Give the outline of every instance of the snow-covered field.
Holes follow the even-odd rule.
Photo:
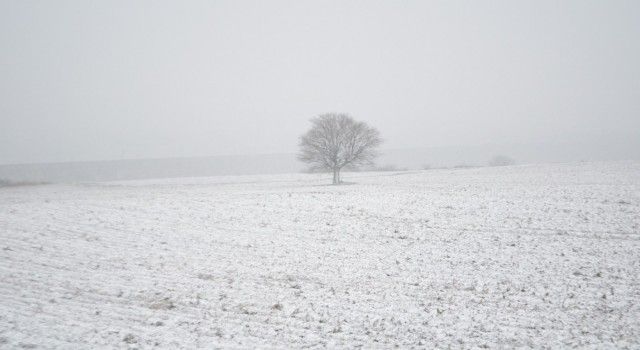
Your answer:
[[[640,348],[640,162],[614,162],[482,168],[393,173],[345,173],[346,186],[327,186],[330,175],[290,175],[196,178],[93,184],[28,186],[0,188],[0,348],[217,348],[357,348],[489,348],[538,347]]]

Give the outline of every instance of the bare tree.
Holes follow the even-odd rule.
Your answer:
[[[363,122],[358,122],[346,114],[327,113],[311,119],[312,128],[300,137],[298,159],[311,165],[311,170],[329,170],[333,172],[333,184],[340,184],[340,170],[345,167],[356,167],[366,165],[372,165],[377,154],[376,149],[382,142],[378,131]]]

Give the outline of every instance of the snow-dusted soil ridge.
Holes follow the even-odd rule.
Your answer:
[[[426,171],[422,172],[345,174],[344,179],[355,184],[334,187],[323,185],[331,179],[317,175],[259,176],[0,188],[0,348],[153,348],[251,348],[354,347],[375,348],[473,348],[552,347],[639,348],[640,340],[640,162],[621,162]]]

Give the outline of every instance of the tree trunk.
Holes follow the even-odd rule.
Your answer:
[[[333,171],[333,184],[336,185],[340,183],[340,169],[336,168],[334,168]]]

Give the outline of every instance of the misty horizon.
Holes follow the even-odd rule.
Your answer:
[[[0,1],[0,348],[25,349],[213,349],[565,349],[640,349],[640,0],[547,0],[404,0],[206,0]]]
[[[301,4],[289,1],[268,2],[192,2],[185,4],[158,2],[91,4],[80,2],[5,2],[0,4],[1,98],[0,109],[0,164],[9,164],[296,153],[299,136],[308,128],[308,119],[326,112],[344,112],[379,129],[385,142],[383,149],[451,147],[493,144],[602,144],[626,142],[629,150],[637,147],[640,136],[640,43],[639,4],[635,2],[510,2],[482,3],[407,2],[398,7],[389,2],[330,2]]]

